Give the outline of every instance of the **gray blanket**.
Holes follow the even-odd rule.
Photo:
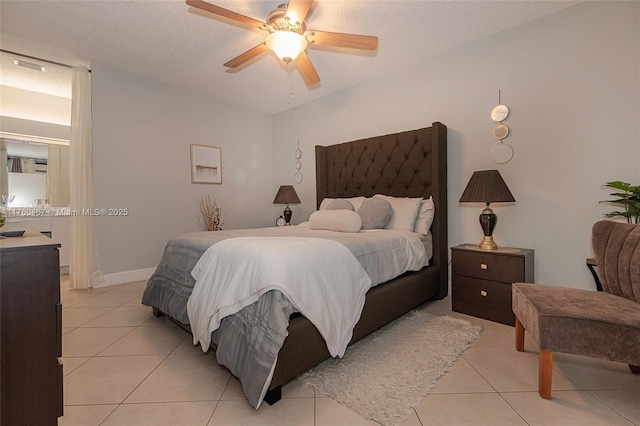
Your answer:
[[[271,372],[287,334],[288,321],[295,308],[280,292],[274,290],[266,293],[255,303],[246,307],[236,314],[225,318],[218,329],[212,333],[212,341],[217,345],[216,356],[219,363],[227,367],[241,382],[245,395],[252,406],[257,409],[270,382]],[[143,295],[142,304],[156,308],[185,324],[189,323],[187,312],[187,301],[192,292],[195,281],[190,273],[200,257],[210,246],[223,239],[246,235],[245,232],[228,232],[193,233],[184,235],[172,240],[167,244],[162,260],[147,285]]]

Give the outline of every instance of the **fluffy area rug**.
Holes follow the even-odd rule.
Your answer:
[[[482,328],[462,319],[446,316],[437,316],[416,311],[412,311],[350,347],[343,358],[330,359],[298,377],[303,383],[332,398],[368,419],[385,426],[401,425],[406,421],[412,409],[423,400],[439,378],[447,372],[456,360],[480,335]]]

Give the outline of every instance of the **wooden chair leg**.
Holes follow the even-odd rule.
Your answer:
[[[520,352],[524,352],[524,348],[525,330],[522,324],[516,315],[515,320],[515,340],[516,350]]]
[[[539,394],[541,398],[546,399],[550,399],[551,397],[552,373],[553,361],[553,352],[550,351],[540,350],[539,355]]]

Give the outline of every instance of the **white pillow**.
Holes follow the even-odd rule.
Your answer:
[[[421,205],[414,227],[413,231],[420,234],[427,235],[433,222],[435,213],[435,206],[432,197],[428,197],[430,198],[422,200]]]
[[[332,202],[336,200],[345,200],[350,202],[353,206],[355,211],[357,211],[361,206],[365,199],[365,197],[361,196],[357,197],[347,198],[324,198],[322,201],[318,210],[326,210],[327,206]]]
[[[377,193],[374,197],[382,198],[388,201],[391,205],[393,209],[393,216],[385,228],[386,229],[397,229],[411,231],[413,232],[417,216],[422,202],[422,198],[406,198],[394,197],[378,194]]]
[[[359,232],[362,226],[362,220],[360,216],[357,212],[349,210],[320,210],[311,214],[309,220],[310,228],[313,230],[328,230],[340,232],[347,232],[354,233]]]

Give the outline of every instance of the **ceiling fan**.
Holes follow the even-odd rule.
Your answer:
[[[312,85],[319,82],[320,78],[309,58],[305,51],[307,46],[320,45],[367,50],[375,50],[378,45],[378,38],[374,36],[308,30],[304,20],[311,7],[313,0],[290,0],[289,4],[281,4],[268,15],[266,23],[209,3],[201,0],[186,0],[188,5],[241,23],[269,33],[264,42],[243,53],[223,65],[229,68],[236,68],[269,49],[273,50],[279,58],[288,63],[294,61],[307,85]]]

